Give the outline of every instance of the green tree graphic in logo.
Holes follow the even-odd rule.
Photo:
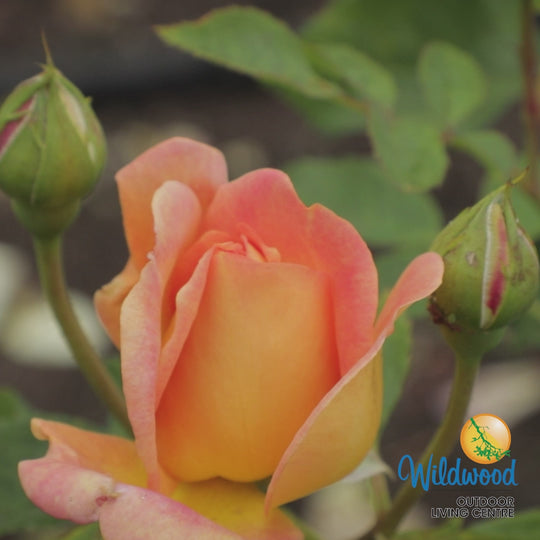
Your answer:
[[[469,428],[474,427],[478,435],[472,437],[471,442],[475,442],[480,441],[473,450],[475,454],[490,461],[494,459],[495,462],[500,460],[505,456],[510,456],[510,450],[504,450],[494,445],[487,439],[485,434],[486,430],[489,430],[489,426],[479,426],[472,416],[470,419],[471,424],[470,424]]]

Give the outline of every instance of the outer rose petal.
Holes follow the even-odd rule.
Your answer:
[[[365,354],[373,341],[373,325],[377,309],[378,295],[377,275],[371,254],[364,241],[351,224],[320,205],[308,208],[300,201],[287,175],[280,171],[268,169],[262,169],[247,174],[219,188],[208,210],[204,228],[226,231],[237,240],[243,224],[249,226],[262,240],[265,245],[279,249],[283,262],[294,262],[326,273],[331,280],[334,305],[335,329],[342,373],[346,372],[356,360]]]
[[[128,294],[139,278],[139,271],[136,267],[132,259],[130,258],[121,273],[95,293],[94,298],[94,304],[99,317],[110,338],[117,348],[120,348],[120,315],[122,304]]]
[[[291,444],[283,456],[273,476],[267,491],[266,502],[267,508],[273,508],[304,496],[340,479],[353,470],[365,456],[371,448],[379,426],[382,403],[382,380],[381,359],[378,353],[382,345],[382,339],[357,365],[352,368],[322,400],[295,436]]]
[[[100,529],[105,540],[242,540],[241,536],[220,526],[189,508],[167,497],[151,491],[131,486],[117,485],[116,489],[117,497],[106,502],[99,511]]]
[[[230,483],[222,480],[177,487],[174,500],[161,494],[123,482],[133,480],[139,484],[144,483],[144,470],[136,454],[133,442],[117,437],[86,431],[64,424],[33,419],[32,428],[35,436],[50,440],[49,450],[44,458],[20,462],[19,469],[21,482],[26,493],[36,505],[55,517],[81,523],[99,521],[104,540],[146,540],[150,538],[158,540],[195,539],[299,540],[303,537],[288,518],[277,510],[266,517],[263,509],[265,497],[254,486]]]
[[[32,432],[37,439],[50,441],[50,446],[46,457],[53,458],[72,463],[113,477],[119,481],[140,486],[146,486],[146,475],[143,464],[137,454],[134,442],[120,437],[83,430],[63,423],[34,418],[31,423]]]
[[[104,501],[115,496],[115,481],[109,476],[82,468],[76,465],[61,462],[48,458],[23,461],[19,463],[19,475],[23,489],[28,497],[34,504],[47,513],[59,519],[64,519],[83,524],[97,521],[99,507]]]
[[[441,256],[434,253],[425,253],[412,261],[405,270],[392,290],[376,324],[376,337],[370,351],[356,363],[319,404],[302,427],[285,453],[273,476],[267,492],[267,507],[271,508],[288,502],[338,480],[353,469],[367,452],[375,437],[379,424],[382,394],[382,386],[379,353],[385,338],[392,332],[395,319],[408,306],[432,293],[441,284],[444,267]]]
[[[153,215],[155,236],[152,254],[147,254],[145,264],[150,256],[154,258],[158,266],[163,291],[169,280],[170,274],[178,258],[192,241],[199,226],[201,215],[201,208],[200,203],[193,191],[188,187],[178,182],[165,182],[155,193],[151,203]],[[132,256],[123,271],[108,284],[95,293],[95,305],[101,320],[114,343],[120,348],[120,313],[122,304],[128,294],[139,278],[140,270],[136,265]],[[164,317],[170,316],[167,310],[170,306],[166,303]]]
[[[155,261],[150,261],[141,272],[140,278],[123,303],[121,312],[122,372],[123,387],[129,416],[135,438],[137,450],[147,470],[149,487],[154,490],[161,491],[155,439],[155,413],[154,409],[157,375],[161,345],[161,329],[160,325],[161,309],[161,290],[159,274]]]
[[[204,482],[181,484],[172,497],[185,504],[194,510],[231,530],[237,532],[244,538],[250,540],[300,540],[304,538],[302,534],[283,513],[275,509],[267,515],[264,510],[264,494],[252,484],[246,483],[235,483],[218,478]]]
[[[160,388],[164,386],[177,358],[168,352],[169,342],[162,346],[161,309],[162,286],[156,261],[154,260],[148,263],[141,273],[139,281],[133,288],[122,306],[121,322],[122,330],[122,363],[123,385],[129,415],[135,436],[137,449],[149,475],[149,486],[153,489],[160,491],[159,482],[155,422],[155,412]],[[181,332],[174,338],[173,351],[180,347],[188,333],[194,320],[205,285],[210,262],[213,251],[209,251],[199,262],[190,280],[178,293],[176,299],[177,317],[181,324]]]
[[[213,147],[184,138],[172,138],[149,149],[123,168],[117,174],[117,178],[127,242],[136,266],[140,268],[145,264],[147,253],[154,248],[154,230],[151,209],[151,201],[156,190],[167,180],[177,180],[189,186],[197,195],[204,209],[209,204],[217,187],[227,181],[227,170],[223,154]]]
[[[115,497],[115,480],[144,485],[146,480],[145,471],[136,453],[133,442],[118,437],[85,431],[65,424],[36,419],[32,422],[32,431],[37,438],[50,440],[49,449],[46,456],[40,459],[24,461],[19,464],[19,474],[23,488],[27,495],[36,505],[57,518],[67,519],[80,523],[96,521],[99,507],[105,500]]]
[[[23,487],[28,497],[40,508],[51,515],[60,519],[66,519],[81,524],[99,521],[104,540],[175,540],[179,539],[208,540],[240,540],[240,536],[218,525],[189,508],[163,495],[138,487],[117,483],[109,476],[68,463],[46,457],[41,459],[24,461],[19,464],[19,473]]]
[[[407,266],[391,291],[377,319],[375,331],[377,336],[385,332],[388,336],[393,330],[393,322],[402,311],[411,304],[428,296],[441,285],[444,269],[444,264],[440,255],[433,252],[427,252],[417,257]]]

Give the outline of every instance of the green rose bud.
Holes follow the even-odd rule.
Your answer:
[[[104,165],[106,150],[104,134],[87,98],[55,67],[50,59],[41,73],[19,84],[7,98],[0,109],[0,187],[11,199],[15,211],[25,226],[35,235],[45,237],[57,235],[69,225],[77,213],[82,198],[92,190]]]
[[[430,309],[435,321],[442,323],[450,330],[479,331],[489,331],[501,328],[520,316],[530,307],[538,290],[539,280],[539,266],[538,255],[534,244],[520,225],[512,206],[509,194],[512,185],[519,181],[520,177],[488,195],[472,207],[466,209],[447,225],[434,241],[432,248],[444,258],[445,270],[442,286],[432,294]]]

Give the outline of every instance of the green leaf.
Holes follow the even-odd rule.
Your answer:
[[[520,2],[492,2],[484,0],[469,0],[465,2],[434,2],[430,0],[346,0],[332,0],[313,16],[301,31],[302,35],[311,41],[332,42],[347,44],[361,51],[390,70],[394,76],[400,90],[397,110],[401,113],[417,113],[425,107],[416,74],[418,57],[425,46],[432,41],[444,41],[468,52],[478,62],[488,79],[489,91],[478,109],[468,123],[478,125],[491,121],[520,96],[521,82],[519,57],[515,51],[521,35]]]
[[[15,392],[8,388],[0,388],[0,426],[7,422],[9,422],[21,417],[26,417],[29,413],[27,406],[23,403]]]
[[[469,534],[463,538],[469,540],[530,540],[539,534],[540,526],[540,510],[537,509],[521,512],[511,519],[502,519],[485,521],[475,524],[464,531]]]
[[[448,164],[448,159],[440,133],[431,125],[420,118],[412,117],[390,118],[378,111],[370,111],[368,126],[368,130],[374,146],[375,152],[387,173],[390,180],[405,190],[416,191],[423,191],[436,187],[442,183]]]
[[[387,108],[392,108],[396,100],[397,90],[395,83],[391,74],[381,65],[362,52],[347,45],[331,44],[313,44],[308,49],[311,53],[310,57],[316,70],[326,78],[334,81],[342,87],[346,94],[359,100],[375,103]]]
[[[12,391],[8,389],[1,389],[0,395],[0,535],[11,534],[24,529],[37,528],[55,524],[55,520],[41,511],[28,500],[20,485],[17,472],[17,463],[23,459],[30,459],[40,457],[46,452],[47,444],[34,438],[30,431],[30,420],[32,415],[29,407]]]
[[[401,245],[405,244],[424,247],[430,244],[442,225],[442,218],[439,210],[433,199],[428,194],[402,193],[388,181],[377,163],[368,158],[346,157],[342,158],[323,158],[307,157],[287,164],[284,169],[289,173],[302,200],[308,205],[317,202],[321,203],[351,222],[369,244],[382,246]]]
[[[418,68],[419,79],[428,104],[431,108],[433,116],[442,128],[454,128],[462,123],[481,103],[486,93],[486,83],[484,74],[475,59],[468,53],[448,43],[434,42],[427,45],[420,56]]]
[[[510,139],[502,133],[492,130],[478,130],[476,131],[471,131],[458,135],[451,140],[451,145],[457,149],[467,153],[482,165],[486,170],[486,181],[491,189],[498,187],[504,182],[512,178],[516,175],[517,159],[516,150],[514,145]]]
[[[384,390],[383,399],[383,403],[380,433],[383,430],[402,393],[402,389],[410,369],[410,360],[412,340],[412,325],[406,316],[403,315],[396,320],[394,332],[386,340],[383,347],[383,386]]]
[[[299,37],[282,22],[269,14],[256,8],[234,6],[215,10],[196,21],[156,27],[157,34],[169,45],[191,53],[196,56],[269,83],[293,89],[307,96],[321,98],[335,97],[341,95],[340,89],[317,75],[306,56],[303,44]]]
[[[102,540],[102,538],[99,527],[98,523],[91,523],[91,524],[78,527],[74,529],[68,534],[60,540]]]
[[[302,114],[310,124],[323,133],[333,136],[339,136],[358,133],[364,131],[366,125],[364,112],[350,107],[339,101],[328,99],[309,98],[297,92],[293,92],[289,90],[281,89],[277,90],[278,97],[279,96]]]

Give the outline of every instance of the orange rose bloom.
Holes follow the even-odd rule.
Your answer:
[[[394,288],[377,319],[378,292],[377,275],[371,253],[353,226],[320,204],[307,208],[299,199],[286,174],[269,168],[252,172],[228,183],[223,155],[212,147],[176,137],[149,150],[119,172],[117,176],[130,258],[123,272],[96,294],[96,307],[107,330],[121,351],[124,390],[135,437],[135,448],[145,470],[148,489],[171,497],[243,536],[246,531],[191,501],[193,489],[223,491],[223,501],[247,489],[245,483],[272,477],[264,500],[267,511],[338,480],[355,468],[373,445],[379,426],[382,398],[381,347],[401,309],[435,291],[442,278],[442,261],[435,253],[424,254],[411,263]],[[274,538],[250,533],[245,538]],[[289,538],[281,531],[275,538]]]

